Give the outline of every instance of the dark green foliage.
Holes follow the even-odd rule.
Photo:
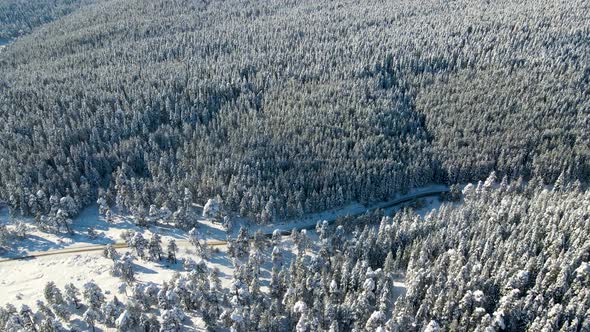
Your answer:
[[[108,188],[107,199],[139,214],[153,204],[177,210],[186,187],[197,201],[220,195],[225,208],[264,222],[338,206],[353,200],[364,202],[384,199],[410,188],[433,182],[461,182],[485,177],[492,169],[510,177],[536,177],[553,182],[562,172],[567,178],[589,178],[588,94],[589,28],[582,1],[568,1],[554,7],[552,2],[454,1],[452,6],[433,1],[211,1],[168,1],[116,0],[85,7],[13,43],[0,54],[0,148],[0,198],[31,215],[30,196],[42,188],[47,195],[72,196],[81,207],[95,200],[98,185]]]

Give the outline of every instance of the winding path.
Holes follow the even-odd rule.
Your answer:
[[[304,229],[308,230],[315,229],[318,220],[327,221],[329,224],[333,223],[342,217],[350,217],[359,216],[372,211],[380,209],[386,209],[421,198],[436,196],[450,191],[448,187],[443,185],[430,186],[430,187],[415,189],[410,193],[389,201],[376,204],[368,208],[362,208],[350,211],[335,211],[331,214],[321,213],[311,214],[306,220],[294,223],[280,223],[270,226],[263,230],[266,235],[270,236],[275,229],[278,229],[282,235],[289,235],[293,228],[300,230]]]
[[[309,229],[314,229],[316,224],[317,220],[325,220],[329,223],[335,222],[339,217],[346,216],[357,216],[379,209],[385,209],[417,199],[427,197],[438,195],[450,191],[446,186],[438,186],[433,188],[429,188],[422,190],[417,190],[411,194],[405,195],[394,200],[374,205],[369,208],[340,215],[336,214],[328,218],[319,217],[311,221],[306,221],[296,224],[286,224],[292,226],[285,228],[285,224],[279,224],[273,227],[279,230],[282,235],[289,235],[294,227],[296,230]],[[24,256],[0,259],[0,263],[11,261],[31,259],[50,256],[101,251],[105,249],[106,245],[94,245],[87,246],[59,249],[42,252],[35,252]],[[227,246],[227,241],[221,240],[211,240],[206,243],[212,247]],[[130,247],[125,243],[113,243],[112,246],[116,249],[125,249]],[[189,240],[176,240],[177,244],[190,245]],[[272,235],[272,231],[265,230],[265,234],[268,238]]]

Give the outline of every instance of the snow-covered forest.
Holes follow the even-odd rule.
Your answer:
[[[590,4],[583,0],[408,0],[394,1],[372,0],[0,0],[0,332],[100,331],[478,331],[590,331],[590,19]]]
[[[271,238],[251,236],[243,228],[235,240],[230,241],[227,253],[234,267],[230,284],[222,288],[218,270],[208,268],[204,261],[185,258],[186,272],[177,273],[161,285],[134,283],[133,260],[175,260],[176,249],[169,242],[165,249],[157,238],[144,239],[136,234],[129,240],[134,250],[121,255],[108,246],[103,254],[113,261],[112,273],[130,285],[125,303],[105,294],[95,283],[87,282],[79,289],[71,283],[60,289],[50,282],[46,284],[36,310],[26,307],[16,308],[9,305],[0,310],[0,326],[6,326],[7,331],[38,327],[40,331],[60,331],[72,315],[82,317],[89,327],[104,326],[126,331],[141,327],[141,331],[180,331],[189,317],[200,317],[206,330],[262,331],[587,331],[590,327],[590,251],[589,214],[590,192],[577,183],[566,185],[559,183],[549,188],[536,181],[526,184],[520,181],[496,183],[493,173],[486,181],[464,186],[462,204],[445,203],[441,208],[422,217],[409,210],[397,213],[392,217],[370,214],[340,225],[319,223],[311,236],[305,231],[294,232],[286,239],[275,233]],[[196,243],[196,257],[207,260],[211,253]],[[270,276],[263,279],[262,267],[269,264]],[[405,275],[405,286],[401,288],[397,282]]]
[[[484,178],[493,170],[511,178],[537,176],[551,183],[564,171],[568,178],[587,180],[590,175],[589,147],[589,81],[588,4],[584,1],[453,1],[448,4],[434,1],[146,1],[98,1],[17,40],[0,55],[0,119],[3,124],[0,133],[0,197],[25,215],[50,214],[50,196],[74,198],[76,210],[96,200],[99,188],[105,188],[107,201],[142,215],[152,204],[177,209],[185,188],[201,201],[219,195],[229,209],[263,222],[319,211],[353,201],[372,202],[429,183],[463,183]]]

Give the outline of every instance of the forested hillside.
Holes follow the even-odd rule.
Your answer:
[[[91,3],[91,0],[3,0],[0,4],[0,40],[4,39],[8,39],[24,35],[31,32],[35,28],[60,18],[74,11],[83,5]]]
[[[513,332],[590,332],[590,2],[577,0],[0,0],[0,332],[49,332],[103,330],[159,332],[198,331]]]
[[[96,199],[99,186],[106,189],[107,202],[143,215],[151,204],[179,208],[186,188],[197,200],[220,195],[225,207],[262,222],[329,208],[354,200],[364,202],[382,200],[406,189],[430,183],[452,183],[484,178],[493,169],[512,178],[537,176],[550,183],[560,177],[587,180],[590,174],[589,137],[590,24],[585,15],[590,10],[586,1],[342,1],[271,1],[116,0],[87,5],[15,42],[0,55],[0,192],[0,198],[27,215],[52,213],[52,201],[69,196],[74,199],[72,213]]]

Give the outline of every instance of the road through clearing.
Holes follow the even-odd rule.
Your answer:
[[[350,216],[360,215],[374,210],[388,208],[411,201],[415,199],[438,195],[449,191],[447,187],[440,186],[440,187],[417,191],[408,195],[403,196],[391,201],[376,205],[361,211],[356,211],[345,215]],[[0,263],[11,261],[31,259],[42,257],[69,254],[83,253],[101,251],[105,249],[106,245],[93,245],[87,246],[59,249],[40,252],[34,252],[24,256],[0,259]],[[298,230],[307,229],[313,229],[317,220],[326,220],[331,223],[338,219],[334,217],[332,218],[319,218],[315,221],[311,222],[302,222],[294,225],[294,227],[285,228],[285,225],[280,224],[275,226],[283,235],[289,235],[293,228]],[[212,247],[226,246],[228,241],[220,240],[211,240],[206,243]],[[128,244],[124,243],[113,243],[112,246],[116,249],[124,249],[129,248]],[[177,244],[182,245],[190,244],[189,240],[177,240]],[[273,232],[267,230],[264,235],[271,236]]]
[[[68,254],[83,253],[101,251],[105,249],[107,245],[94,245],[92,246],[85,246],[70,248],[59,249],[42,252],[35,252],[28,255],[17,257],[0,259],[0,263],[10,261],[31,259],[35,258],[58,255]],[[225,246],[227,243],[227,241],[222,241],[215,240],[209,241],[206,244],[212,247]],[[116,249],[124,249],[129,248],[129,245],[125,243],[113,243],[112,246]],[[187,240],[177,240],[177,245],[187,245],[191,243]]]

